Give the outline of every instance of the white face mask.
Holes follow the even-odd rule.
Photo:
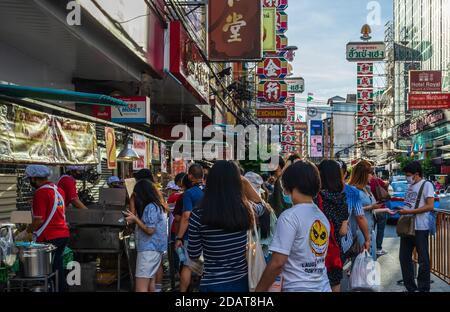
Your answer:
[[[414,182],[414,177],[413,176],[409,176],[407,177],[406,177],[408,184],[412,185]]]

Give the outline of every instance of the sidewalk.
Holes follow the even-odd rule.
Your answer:
[[[380,292],[402,292],[406,289],[402,285],[398,285],[397,282],[402,279],[399,260],[399,249],[400,241],[395,232],[395,226],[386,226],[386,236],[383,245],[383,249],[389,253],[381,257],[378,260],[381,266],[381,282],[382,286]],[[450,292],[450,286],[432,274],[430,279],[434,282],[431,285],[431,292]],[[346,285],[344,281],[343,286]]]

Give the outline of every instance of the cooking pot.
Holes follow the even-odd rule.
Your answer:
[[[16,245],[19,251],[19,258],[22,269],[23,276],[27,278],[40,277],[47,276],[53,272],[52,266],[53,262],[53,253],[56,249],[55,245],[48,244],[26,243],[17,243]]]

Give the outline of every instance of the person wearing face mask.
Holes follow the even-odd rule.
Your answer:
[[[403,278],[404,285],[408,292],[430,292],[430,262],[428,242],[430,227],[430,214],[434,209],[434,189],[432,183],[423,179],[423,171],[420,163],[416,161],[409,164],[403,170],[409,183],[409,187],[405,197],[405,207],[399,211],[400,215],[415,215],[415,235],[410,237],[401,237],[400,248],[400,262]],[[412,256],[414,247],[418,253],[419,267],[417,281],[419,283],[415,283]]]
[[[278,167],[272,172],[276,180],[274,186],[274,190],[272,194],[269,198],[269,203],[275,212],[278,218],[281,214],[281,213],[289,208],[293,206],[292,199],[288,195],[284,194],[281,185],[281,178],[283,171],[286,166],[286,164],[283,158],[279,156],[278,163]]]
[[[65,201],[65,205],[67,208],[71,204],[78,209],[88,209],[79,199],[76,184],[76,179],[80,179],[85,168],[81,166],[67,166],[66,169],[66,174],[61,176],[57,184],[59,188],[61,188],[64,192],[66,197]]]
[[[59,291],[65,291],[66,287],[65,277],[63,265],[63,253],[68,242],[70,234],[69,229],[65,221],[65,192],[47,179],[50,175],[50,171],[48,167],[40,165],[31,165],[26,168],[25,173],[30,182],[30,184],[35,190],[32,203],[32,223],[27,229],[29,233],[33,233],[33,240],[42,243],[48,243],[53,245],[57,248],[54,253],[53,270],[58,271],[59,283]]]

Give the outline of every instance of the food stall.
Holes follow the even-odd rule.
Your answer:
[[[125,289],[133,289],[133,279],[134,253],[131,231],[126,225],[121,211],[127,210],[128,198],[125,190],[107,188],[105,184],[106,178],[114,174],[125,179],[133,173],[133,161],[140,160],[139,156],[120,159],[121,153],[127,151],[129,139],[136,133],[145,137],[152,147],[159,148],[159,142],[153,137],[140,131],[122,125],[104,121],[44,102],[28,99],[24,100],[3,96],[0,91],[0,291],[58,291],[57,278],[51,269],[52,246],[33,243],[32,238],[23,236],[23,231],[31,222],[31,208],[32,190],[24,174],[25,167],[30,164],[46,164],[52,172],[51,181],[57,182],[65,165],[82,165],[87,167],[82,179],[77,182],[80,200],[89,208],[83,211],[66,206],[66,220],[70,228],[70,243],[64,255],[65,268],[73,259],[81,265],[81,285],[69,285],[69,291],[94,291],[98,285],[112,286],[107,290],[121,290],[121,282],[126,274],[130,283]],[[108,137],[109,130],[116,134]]]

